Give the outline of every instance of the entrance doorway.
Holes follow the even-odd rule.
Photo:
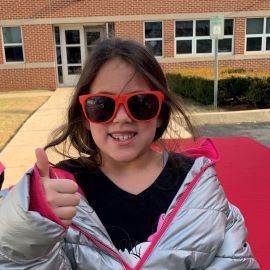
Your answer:
[[[55,27],[55,36],[57,31],[60,36],[60,41],[58,45],[56,41],[57,62],[58,72],[58,81],[60,85],[65,86],[74,87],[77,83],[87,56],[91,51],[96,41],[105,37],[106,29],[105,25],[92,27],[94,26],[73,25],[75,26],[67,26]]]

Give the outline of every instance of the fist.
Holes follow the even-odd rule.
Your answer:
[[[76,215],[76,207],[80,201],[80,197],[76,193],[78,189],[78,185],[72,180],[66,179],[60,179],[56,180],[50,178],[49,171],[49,163],[48,158],[45,152],[41,147],[36,150],[36,155],[37,165],[41,179],[44,189],[46,198],[51,208],[55,214],[60,219],[62,223],[68,226],[71,225],[73,217]]]

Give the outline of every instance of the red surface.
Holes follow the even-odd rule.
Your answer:
[[[217,162],[216,167],[219,179],[229,200],[240,209],[244,217],[248,231],[248,239],[255,257],[259,263],[262,270],[270,270],[270,179],[270,148],[263,145],[252,139],[244,137],[223,137],[221,138],[212,138],[217,149],[220,155],[220,160]],[[183,143],[178,143],[177,150],[182,150],[190,145],[192,141],[188,140]],[[174,144],[178,140],[169,140]]]

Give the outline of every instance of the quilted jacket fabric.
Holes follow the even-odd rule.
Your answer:
[[[30,194],[29,189],[33,169],[24,175],[18,184],[10,190],[1,190],[0,223],[0,269],[69,270],[73,269],[82,270],[114,270],[133,269],[156,270],[161,269],[166,270],[256,270],[260,268],[253,256],[249,245],[246,241],[246,230],[243,217],[238,209],[229,203],[217,178],[213,160],[203,156],[197,157],[185,180],[164,216],[163,222],[142,256],[135,266],[131,266],[118,252],[101,222],[96,214],[82,194],[77,213],[70,228],[66,228],[35,211],[29,211]]]

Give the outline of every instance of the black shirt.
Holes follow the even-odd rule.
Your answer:
[[[175,154],[171,153],[165,166],[160,174],[152,185],[137,195],[132,194],[121,189],[117,186],[100,170],[94,172],[90,172],[82,167],[78,171],[78,165],[74,166],[77,162],[73,160],[62,161],[58,166],[74,174],[78,184],[86,196],[89,203],[96,212],[105,227],[113,242],[116,248],[123,251],[126,249],[129,251],[135,246],[140,243],[147,241],[147,238],[157,230],[157,225],[160,215],[166,212],[169,206],[181,185],[192,165],[194,160],[179,154]]]

